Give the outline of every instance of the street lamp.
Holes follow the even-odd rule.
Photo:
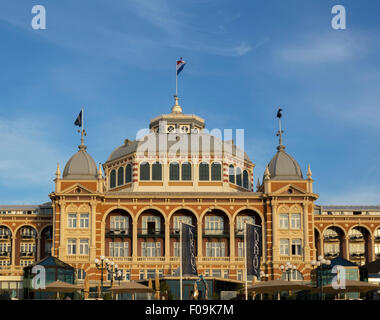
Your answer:
[[[269,274],[267,274],[263,271],[260,271],[260,281],[261,279],[261,278],[265,278],[266,280],[264,281],[268,281],[269,277]]]
[[[297,267],[296,265],[293,265],[289,262],[288,261],[285,265],[281,265],[280,268],[284,273],[284,270],[287,274],[288,281],[290,281],[290,278],[292,270],[296,271]]]
[[[311,264],[313,266],[313,270],[315,266],[316,267],[317,275],[317,288],[320,283],[320,292],[321,300],[323,300],[323,269],[331,264],[331,261],[327,259],[326,260],[323,256],[319,256],[317,261],[315,260],[312,261]]]
[[[116,278],[114,279],[119,281],[119,286],[120,284],[121,279],[122,281],[123,275],[121,270],[117,270],[115,277]]]
[[[118,280],[117,277],[118,274],[122,272],[118,269],[118,265],[116,263],[115,265],[113,261],[110,261],[107,265],[107,270],[108,272],[111,276],[111,288],[113,284],[113,279]],[[119,283],[120,285],[120,281],[119,279]]]
[[[103,292],[103,271],[107,269],[106,265],[108,261],[108,259],[104,259],[106,258],[102,255],[99,259],[96,258],[94,262],[95,262],[96,268],[99,270],[101,270],[101,289]]]

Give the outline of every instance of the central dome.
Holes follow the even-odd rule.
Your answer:
[[[78,152],[71,157],[66,164],[63,174],[63,179],[71,179],[88,180],[97,179],[97,168],[94,160],[86,151],[86,145],[80,145]]]
[[[279,180],[296,180],[303,179],[302,171],[298,163],[294,158],[284,151],[285,147],[281,145],[277,147],[278,151],[272,159],[268,165],[268,169],[270,174],[270,179]]]

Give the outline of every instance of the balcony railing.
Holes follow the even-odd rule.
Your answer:
[[[223,229],[204,229],[203,236],[204,237],[229,237],[230,235],[229,231],[227,231]]]
[[[115,238],[131,237],[130,233],[128,229],[117,229],[113,228],[115,229],[106,229],[106,237]]]
[[[375,236],[375,241],[380,241],[380,236]]]
[[[20,257],[34,257],[35,255],[35,253],[33,252],[25,251],[21,251],[20,253]]]
[[[363,252],[361,253],[350,253],[350,257],[356,259],[354,258],[359,258],[364,257],[365,253]]]
[[[349,236],[350,241],[364,241],[364,237],[363,236],[355,235],[351,235],[353,236]]]
[[[6,251],[0,251],[0,257],[9,257],[10,256],[10,252]]]
[[[176,228],[172,228],[171,230],[170,228],[170,236],[173,237],[180,237],[180,229]],[[196,229],[195,236],[197,236],[197,231]]]
[[[158,257],[137,257],[137,261],[140,262],[165,262],[165,257],[160,256]]]
[[[6,240],[10,239],[10,235],[8,234],[0,234],[0,240]]]
[[[339,236],[337,234],[336,236],[332,235],[327,235],[329,236],[324,236],[324,240],[327,241],[334,241],[339,240]]]
[[[142,228],[138,229],[138,237],[163,237],[165,236],[165,232],[163,230],[157,229],[151,230],[147,228]]]
[[[338,256],[339,254],[339,252],[327,252],[329,253],[325,253],[325,256],[330,258],[334,258]]]
[[[36,236],[37,235],[29,234],[21,234],[21,239],[26,240],[35,240]]]

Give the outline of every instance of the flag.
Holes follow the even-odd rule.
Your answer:
[[[176,65],[177,75],[181,72],[186,64],[186,62],[182,60],[182,58],[179,59],[181,60],[176,61]]]
[[[195,245],[196,247],[195,234],[196,230],[195,227],[184,223],[182,223],[182,241],[181,245],[182,265],[182,274],[189,275],[197,275]]]
[[[279,108],[277,113],[277,117],[280,119],[282,116],[281,112],[282,110],[283,109]]]
[[[260,275],[260,262],[262,254],[262,230],[261,226],[251,224],[247,223],[246,226],[246,255],[247,275],[255,275],[258,279]]]
[[[76,119],[74,123],[74,125],[81,127],[82,125],[82,111],[81,111]]]

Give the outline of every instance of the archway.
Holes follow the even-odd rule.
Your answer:
[[[369,231],[364,227],[360,226],[356,226],[349,230],[348,234],[349,240],[349,254],[350,260],[358,264],[359,265],[363,265],[371,261],[372,252],[371,245],[371,236]]]
[[[16,236],[16,240],[15,263],[16,265],[20,265],[24,267],[34,263],[36,259],[37,234],[37,232],[35,228],[31,226],[25,225],[18,229]]]
[[[40,248],[40,259],[42,259],[46,257],[51,255],[52,245],[53,235],[53,231],[52,226],[48,226],[44,228],[41,233]]]
[[[12,253],[12,233],[10,229],[6,226],[2,225],[1,227],[0,225],[0,267],[3,266],[7,266],[11,265]]]
[[[345,234],[342,228],[335,226],[331,226],[324,230],[323,236],[324,242],[323,240],[324,249],[323,247],[324,256],[327,258],[332,259],[339,256],[339,257],[346,258],[347,256],[347,251],[345,238]]]

